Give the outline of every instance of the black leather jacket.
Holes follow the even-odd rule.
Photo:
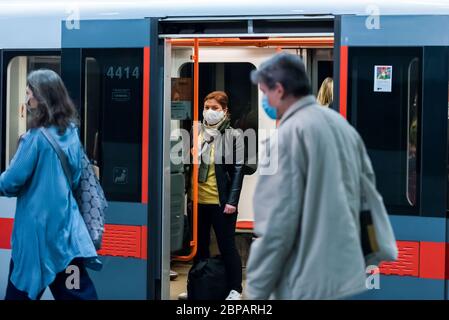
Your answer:
[[[244,140],[241,132],[232,128],[225,129],[225,131],[221,139],[217,139],[215,146],[215,154],[214,158],[215,162],[215,172],[220,204],[222,206],[229,204],[236,207],[238,206],[243,181],[244,171]],[[186,169],[187,176],[186,183],[186,190],[190,189],[192,171],[193,166],[190,164]],[[192,143],[193,145],[193,139],[191,139]]]

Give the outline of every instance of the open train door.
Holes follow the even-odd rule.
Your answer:
[[[277,52],[284,51],[301,56],[308,66],[307,70],[316,89],[324,76],[332,76],[333,19],[330,15],[307,16],[214,16],[164,17],[159,20],[160,39],[165,42],[164,87],[164,121],[166,129],[164,155],[164,168],[168,168],[171,178],[167,180],[164,197],[170,197],[166,201],[165,220],[170,236],[164,237],[166,251],[171,253],[173,271],[179,271],[179,277],[168,287],[171,299],[177,299],[179,293],[186,292],[186,283],[190,266],[188,262],[196,255],[198,242],[197,233],[198,228],[197,209],[198,199],[195,195],[197,179],[193,178],[192,189],[185,190],[184,169],[177,160],[184,154],[178,146],[180,141],[187,141],[192,131],[192,137],[199,137],[191,130],[194,122],[202,120],[203,99],[210,92],[217,90],[225,91],[228,95],[232,126],[247,133],[245,140],[254,148],[254,154],[263,149],[263,134],[272,132],[276,127],[276,122],[264,114],[261,102],[263,93],[250,80],[250,72]],[[242,259],[242,265],[245,266],[253,229],[253,209],[252,200],[259,172],[255,164],[252,173],[245,175],[241,192],[236,228],[236,239]],[[192,215],[186,214],[185,191],[191,192],[192,203]],[[218,253],[216,241],[212,240],[211,254]],[[255,132],[253,143],[249,143],[251,129]],[[195,177],[195,164],[191,174]]]
[[[373,16],[342,15],[335,18],[335,30],[335,106],[360,133],[367,147],[376,175],[377,188],[382,195],[391,218],[399,249],[399,258],[396,262],[383,264],[380,269],[380,282],[368,280],[369,291],[360,297],[372,299],[447,299],[448,295],[446,283],[448,276],[448,244],[446,212],[447,208],[447,154],[448,136],[447,132],[448,114],[448,52],[449,38],[445,32],[449,27],[449,16],[383,16],[373,7]]]
[[[162,128],[159,88],[159,70],[157,40],[157,26],[152,19],[130,20],[92,20],[80,21],[79,26],[62,23],[62,76],[71,96],[79,109],[81,121],[81,138],[89,158],[99,166],[101,182],[109,204],[106,214],[106,230],[99,255],[104,267],[100,272],[90,271],[100,299],[161,299],[161,236],[162,154],[161,132]]]

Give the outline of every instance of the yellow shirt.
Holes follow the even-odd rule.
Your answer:
[[[211,150],[210,161],[207,179],[206,182],[198,183],[198,203],[203,204],[219,204],[219,197],[217,184],[215,172],[214,153],[214,144],[211,144]],[[192,176],[192,180],[191,187],[192,185],[191,196],[191,200],[193,197],[193,174]]]

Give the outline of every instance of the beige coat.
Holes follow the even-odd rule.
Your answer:
[[[356,131],[343,117],[333,110],[319,106],[312,95],[301,99],[289,108],[280,120],[277,141],[270,148],[270,162],[278,151],[278,171],[272,175],[261,175],[258,181],[254,197],[255,233],[258,237],[252,244],[247,268],[247,284],[245,294],[250,299],[338,299],[353,295],[366,289],[365,263],[360,241],[360,225],[359,221],[361,172],[363,167],[368,167],[372,174],[372,167],[362,140]],[[262,160],[260,166],[265,165]]]

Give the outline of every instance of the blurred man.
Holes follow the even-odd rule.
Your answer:
[[[361,248],[359,216],[360,210],[360,189],[361,173],[364,168],[374,175],[361,138],[342,116],[333,110],[320,107],[311,93],[310,85],[303,62],[297,55],[279,53],[264,63],[252,75],[252,81],[260,85],[260,90],[264,93],[263,106],[269,117],[279,119],[276,142],[270,146],[268,163],[277,157],[278,169],[274,175],[260,175],[254,195],[255,231],[257,238],[252,244],[247,268],[246,297],[250,299],[339,299],[362,292],[366,288],[365,259]]]

